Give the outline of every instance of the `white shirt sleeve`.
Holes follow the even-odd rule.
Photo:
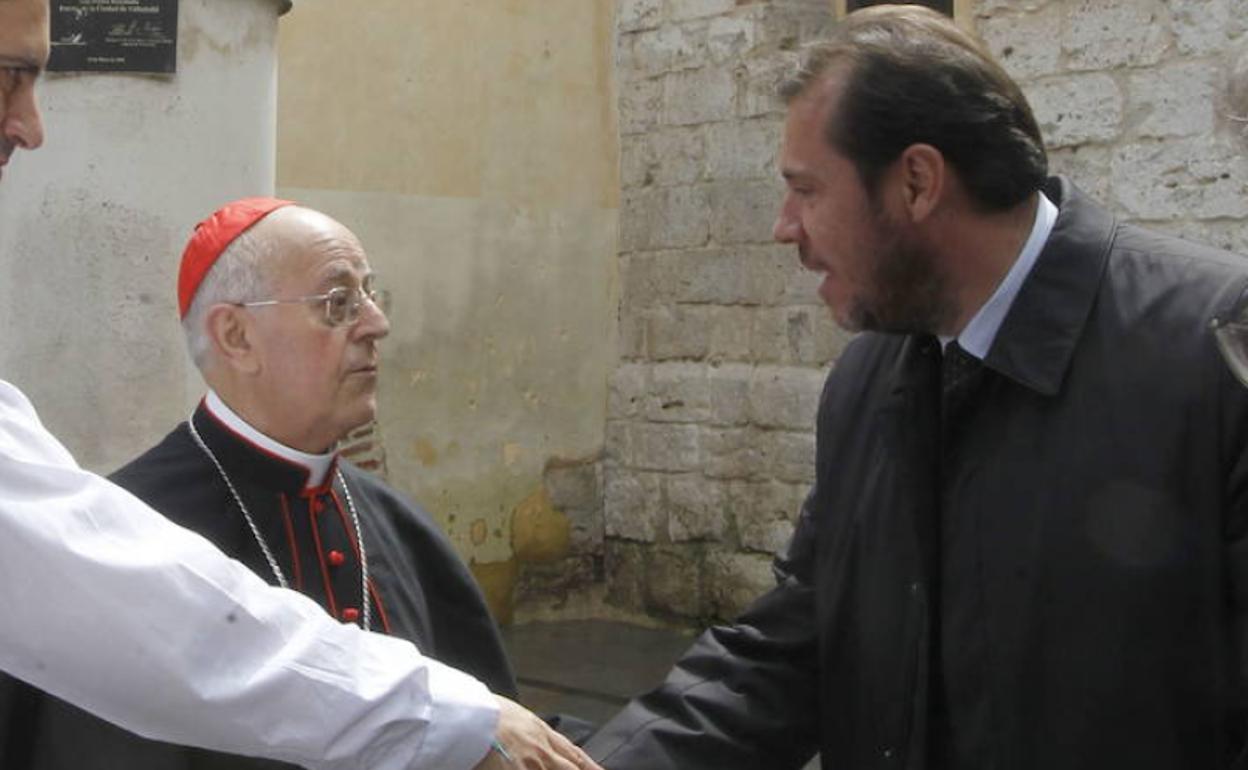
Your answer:
[[[150,738],[296,763],[320,770],[346,768],[467,770],[484,758],[497,723],[497,703],[480,681],[421,655],[412,644],[336,622],[305,596],[270,586],[196,534],[176,526],[125,491],[78,467],[69,453],[44,429],[26,398],[14,386],[0,383],[0,669],[121,726]]]

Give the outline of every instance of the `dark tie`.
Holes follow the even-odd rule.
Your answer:
[[[955,339],[945,347],[942,360],[942,421],[948,426],[967,405],[968,400],[980,378],[982,371],[982,361],[965,351]]]

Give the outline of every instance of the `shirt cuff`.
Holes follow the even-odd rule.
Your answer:
[[[429,727],[421,753],[430,767],[472,769],[488,754],[497,730],[499,714],[498,700],[480,681],[469,675],[428,658],[428,689],[432,706],[428,723]]]

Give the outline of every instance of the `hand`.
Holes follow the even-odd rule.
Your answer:
[[[510,700],[497,696],[500,706],[500,712],[496,735],[497,740],[511,758],[510,762],[497,751],[492,749],[474,770],[603,770],[581,750],[549,727],[540,719],[526,709]]]

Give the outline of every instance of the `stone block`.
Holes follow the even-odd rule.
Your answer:
[[[706,375],[706,366],[700,363],[666,362],[655,365],[650,372],[650,388],[644,399],[643,417],[650,422],[674,422],[685,423],[706,421],[710,415],[710,395]]]
[[[639,473],[626,468],[610,467],[604,472],[604,524],[606,537],[653,543],[662,527],[663,511],[661,476],[657,474]]]
[[[701,576],[701,549],[689,546],[675,548],[661,548],[652,550],[646,557],[647,606],[651,611],[688,618],[700,617],[703,613],[702,583]]]
[[[1060,30],[1062,18],[1059,5],[1050,5],[1032,12],[990,14],[981,17],[976,30],[992,53],[1013,78],[1022,82],[1058,73],[1062,51]]]
[[[571,509],[595,508],[601,503],[602,465],[601,458],[593,457],[581,459],[554,458],[547,463],[543,473],[543,483],[553,507],[566,512]]]
[[[755,317],[753,360],[759,363],[823,367],[837,358],[853,336],[837,326],[826,306],[804,306],[769,308],[761,309]]]
[[[1227,0],[1227,33],[1229,37],[1236,38],[1248,32],[1248,0]]]
[[[619,127],[622,135],[643,133],[655,127],[661,114],[663,102],[663,82],[661,78],[640,80],[625,80],[619,84]]]
[[[710,407],[709,423],[713,425],[743,425],[749,421],[749,399],[750,383],[754,367],[750,364],[731,363],[708,367],[707,378]]]
[[[742,118],[750,118],[764,115],[783,116],[785,108],[783,101],[777,96],[776,89],[781,80],[793,70],[798,58],[794,52],[786,52],[779,55],[756,60],[748,59],[737,64],[733,70],[735,85],[736,115]]]
[[[619,355],[622,361],[633,361],[648,358],[649,354],[649,347],[646,337],[646,328],[648,321],[644,311],[633,311],[621,312],[618,327],[618,347]]]
[[[1141,142],[1124,145],[1116,148],[1111,164],[1112,187],[1116,204],[1130,217],[1141,220],[1248,218],[1248,160],[1232,143],[1200,137],[1165,142]]]
[[[673,543],[710,540],[715,541],[721,540],[727,527],[728,512],[727,495],[724,486],[698,474],[670,476],[666,480],[666,496],[669,538]]]
[[[1099,70],[1154,64],[1161,60],[1170,42],[1171,19],[1164,4],[1157,0],[1080,0],[1067,4],[1067,17],[1063,26],[1065,32],[1063,42],[1068,67],[1077,70]]]
[[[809,490],[809,485],[784,483],[773,480],[734,482],[729,487],[729,506],[741,547],[748,550],[771,554],[775,554],[785,547],[791,538],[802,503]]]
[[[813,425],[825,375],[822,370],[802,367],[788,367],[760,366],[755,370],[750,389],[750,416],[753,423],[761,427],[795,430],[810,430]]]
[[[1115,80],[1108,75],[1097,73],[1074,75],[1045,80],[1028,85],[1025,89],[1047,145],[1051,147],[1063,147],[1088,142],[1110,141],[1120,134],[1124,111],[1124,98]]]
[[[728,13],[736,8],[737,0],[666,0],[665,6],[667,19],[671,21],[680,21],[708,17]]]
[[[1050,173],[1066,175],[1083,190],[1098,201],[1111,201],[1111,180],[1110,169],[1112,156],[1109,146],[1081,145],[1070,147],[1053,149],[1048,152]]]
[[[706,149],[705,158],[706,178],[713,180],[740,179],[777,179],[776,158],[781,143],[782,121],[773,116],[713,124],[706,127]],[[778,199],[768,199],[768,203],[774,211]]]
[[[658,268],[665,272],[656,283],[661,282],[669,300],[692,303],[766,305],[777,303],[783,296],[794,265],[787,255],[769,246],[736,245],[683,251]]]
[[[709,233],[710,212],[704,189],[693,187],[672,187],[668,188],[639,188],[623,191],[620,230],[621,252],[646,251],[704,245]]]
[[[647,78],[701,66],[706,62],[705,32],[701,29],[680,25],[666,24],[658,28],[622,36],[618,41],[619,49],[617,53],[621,79]]]
[[[607,586],[606,603],[631,612],[643,612],[645,608],[645,589],[647,577],[647,570],[645,565],[646,547],[635,543],[623,541],[609,541],[606,545],[604,557],[604,572]]]
[[[653,181],[650,171],[652,160],[649,151],[649,134],[630,134],[620,136],[620,183],[622,189],[626,189],[650,185]]]
[[[707,51],[710,62],[717,64],[736,64],[754,48],[758,41],[758,27],[753,9],[747,9],[745,13],[738,13],[731,15],[719,16],[711,19],[706,30],[706,41]]]
[[[705,569],[705,578],[707,609],[714,618],[721,620],[729,620],[739,615],[759,597],[775,587],[775,578],[772,569],[772,558],[761,554],[747,553],[729,553],[719,551],[708,554]]]
[[[644,405],[644,401],[649,391],[649,373],[651,368],[649,364],[633,363],[623,363],[612,371],[609,380],[608,403],[608,418],[612,420],[631,419],[641,415]]]
[[[711,362],[719,363],[733,361],[749,361],[752,347],[752,333],[754,308],[746,306],[710,306],[705,309],[707,320],[707,357]]]
[[[714,427],[703,427],[700,440],[703,456],[702,467],[703,473],[708,477],[716,479],[748,479],[763,471],[764,458],[761,451],[758,432],[754,429],[743,427],[720,428]]]
[[[1217,65],[1207,61],[1183,61],[1133,73],[1127,80],[1128,111],[1127,115],[1128,133],[1138,138],[1157,138],[1187,136],[1211,133],[1214,125],[1214,104],[1217,85],[1221,74]]]
[[[800,484],[812,484],[815,480],[815,434],[807,432],[769,431],[761,434],[761,442],[765,464],[763,472],[771,477],[784,482]]]
[[[627,468],[672,472],[693,471],[698,469],[700,458],[697,425],[635,422],[622,422],[608,424],[608,446],[621,466]]]
[[[1220,132],[1237,140],[1244,153],[1248,154],[1248,34],[1245,34],[1237,45],[1228,51],[1224,90],[1221,98],[1224,108],[1218,118],[1218,126]]]
[[[705,150],[703,134],[698,127],[686,127],[653,132],[649,138],[647,175],[653,184],[664,186],[694,183],[702,177]]]
[[[652,360],[690,359],[700,360],[706,357],[710,349],[710,306],[677,306],[669,308],[658,308],[645,313],[647,352]]]
[[[660,25],[663,19],[661,15],[663,0],[619,0],[617,7],[616,27],[619,32],[629,32],[654,28]]]
[[[1227,0],[1166,0],[1171,16],[1175,47],[1181,55],[1202,55],[1220,52],[1228,43],[1229,15],[1230,9]]]
[[[1029,12],[1062,4],[1059,0],[978,0],[974,5],[974,13],[977,21],[981,22],[1004,12]]]
[[[706,186],[707,201],[710,211],[710,238],[719,244],[772,243],[772,231],[778,206],[782,196],[782,184],[778,178],[769,180],[712,182]]]
[[[662,122],[667,125],[692,125],[728,119],[733,116],[736,85],[732,72],[725,67],[714,66],[699,69],[672,73],[663,77]]]

